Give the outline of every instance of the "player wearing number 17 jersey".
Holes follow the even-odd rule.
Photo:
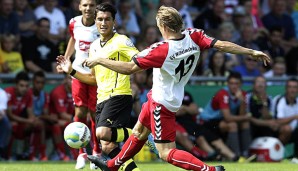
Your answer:
[[[161,159],[176,166],[187,170],[202,171],[224,171],[224,166],[209,166],[189,153],[182,150],[177,149],[175,143],[175,114],[181,106],[184,94],[184,87],[195,68],[196,63],[202,50],[213,47],[225,52],[250,55],[256,59],[262,60],[266,64],[270,59],[267,55],[262,52],[246,48],[227,41],[220,41],[205,35],[202,30],[194,29],[188,29],[181,33],[183,26],[183,20],[178,11],[174,8],[161,6],[158,11],[156,18],[158,27],[165,41],[153,45],[148,49],[141,52],[131,62],[113,61],[101,56],[91,59],[85,60],[83,64],[86,66],[93,67],[97,65],[101,65],[122,74],[130,74],[144,70],[144,69],[153,68],[153,85],[152,89],[148,94],[148,100],[143,106],[138,121],[133,130],[133,135],[130,136],[123,146],[121,152],[115,157],[106,163],[94,156],[88,156],[88,159],[105,171],[116,171],[122,163],[126,161],[137,153],[145,143],[151,130]],[[63,65],[63,60],[59,62]]]

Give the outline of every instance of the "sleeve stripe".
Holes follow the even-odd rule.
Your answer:
[[[210,47],[213,47],[214,45],[217,41],[217,39],[213,39],[210,45]]]
[[[132,58],[132,59],[137,66],[141,68],[140,65],[135,56]]]

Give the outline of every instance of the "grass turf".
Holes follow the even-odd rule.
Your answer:
[[[72,162],[64,163],[66,162],[0,162],[0,171],[75,171],[74,167],[76,163]],[[288,162],[284,162],[280,163],[207,163],[213,165],[220,165],[218,164],[224,165],[227,171],[298,171],[298,165]],[[143,171],[180,171],[184,169],[178,168],[166,163],[138,163],[139,168]],[[89,171],[89,164],[81,171]]]

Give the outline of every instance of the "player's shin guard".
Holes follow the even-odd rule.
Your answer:
[[[131,134],[132,134],[132,130],[129,128],[125,128],[126,127],[122,128],[112,128],[111,142],[122,142],[126,141]]]
[[[168,155],[167,160],[167,162],[176,166],[187,170],[202,171],[208,170],[209,171],[216,171],[215,168],[216,167],[206,165],[206,164],[195,157],[189,153],[185,151],[176,149],[172,149]]]
[[[122,166],[123,166],[122,170],[125,171],[140,171],[140,170],[137,166],[133,160],[134,159],[130,159],[126,161]],[[121,150],[119,147],[117,147],[111,151],[108,155],[110,158],[113,158],[117,156]]]
[[[112,170],[110,171],[117,171],[121,165],[130,159],[141,150],[146,141],[147,140],[139,140],[133,135],[131,135],[127,140],[123,146],[122,149],[117,156],[107,162],[107,166]]]

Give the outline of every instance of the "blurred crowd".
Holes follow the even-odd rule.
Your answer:
[[[194,27],[200,29],[204,29],[207,34],[221,40],[227,40],[246,47],[263,51],[270,55],[272,61],[270,65],[266,66],[250,58],[212,50],[202,52],[200,61],[193,75],[210,77],[219,76],[227,77],[227,81],[205,82],[206,85],[222,85],[227,86],[216,93],[211,101],[204,109],[202,113],[198,112],[198,106],[194,102],[191,94],[186,92],[182,107],[177,113],[177,143],[200,159],[239,161],[249,157],[248,148],[252,139],[261,136],[273,136],[278,138],[282,143],[297,142],[294,135],[297,131],[298,107],[298,83],[296,79],[278,82],[266,82],[266,78],[276,77],[285,78],[298,75],[298,3],[294,0],[141,0],[110,0],[118,9],[115,30],[120,33],[129,36],[137,48],[141,51],[153,43],[162,40],[154,19],[158,7],[162,5],[175,7],[181,14],[185,23],[185,28]],[[50,92],[45,92],[46,73],[56,73],[56,56],[64,54],[69,37],[68,24],[70,19],[81,14],[78,8],[79,0],[0,0],[0,73],[16,73],[15,85],[5,89],[6,93],[0,89],[0,128],[6,132],[0,131],[0,159],[23,159],[25,152],[25,147],[29,147],[27,158],[31,160],[48,160],[45,143],[46,138],[51,136],[59,160],[69,160],[77,157],[77,151],[70,149],[71,153],[66,155],[65,146],[61,135],[65,126],[72,121],[74,112],[71,94],[70,77],[65,77],[65,80]],[[134,103],[131,122],[133,126],[141,109],[141,105],[147,100],[146,95],[152,85],[152,69],[132,75],[132,84]],[[266,94],[266,85],[285,85],[285,93],[275,97]],[[242,84],[251,85],[251,91],[247,92],[240,89]],[[254,82],[243,82],[241,77],[255,77]],[[33,73],[31,88],[29,78],[28,73]],[[12,150],[13,142],[18,142],[17,149]]]
[[[288,75],[297,75],[298,68],[297,57],[298,49],[297,45],[298,27],[298,3],[294,0],[201,0],[197,1],[191,0],[103,0],[102,2],[108,1],[114,4],[118,10],[116,17],[116,23],[115,30],[120,33],[129,36],[140,51],[157,41],[161,40],[160,32],[158,32],[154,18],[158,8],[162,5],[175,7],[180,12],[183,17],[186,28],[193,27],[205,30],[207,34],[221,40],[227,40],[249,48],[261,50],[269,54],[272,59],[271,64],[266,67],[257,61],[251,60],[240,55],[234,55],[211,50],[203,52],[199,63],[194,75],[201,76],[227,76],[228,71],[238,71],[244,76],[284,77]],[[0,58],[1,73],[16,73],[22,70],[33,72],[41,70],[48,73],[56,73],[56,64],[55,60],[57,55],[64,54],[69,37],[68,24],[70,19],[80,14],[78,7],[80,0],[1,0],[0,11],[0,41],[1,45]]]

